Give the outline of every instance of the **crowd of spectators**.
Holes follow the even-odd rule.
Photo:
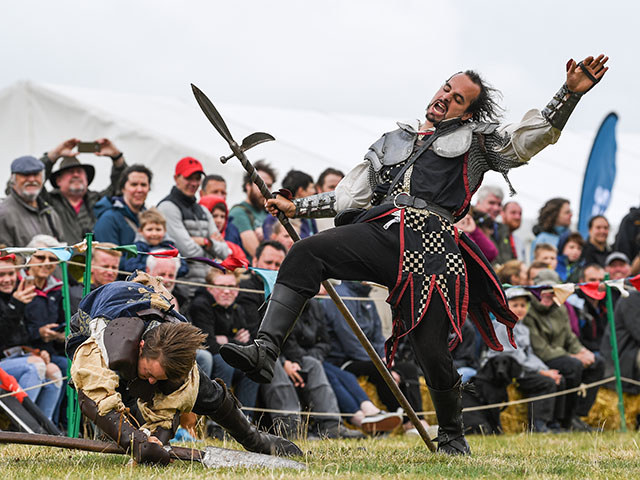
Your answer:
[[[95,176],[94,166],[81,163],[76,156],[77,139],[68,139],[39,158],[25,156],[13,160],[5,198],[0,204],[0,243],[12,247],[52,248],[80,243],[88,232],[93,232],[95,241],[91,266],[91,290],[126,277],[125,273],[140,270],[161,277],[176,309],[208,335],[206,348],[198,352],[197,360],[201,370],[231,387],[253,421],[268,422],[286,436],[310,435],[332,438],[357,438],[401,428],[408,433],[417,433],[330,299],[309,302],[284,346],[271,385],[258,385],[224,362],[218,351],[225,342],[252,343],[260,324],[267,272],[277,270],[294,242],[285,229],[266,212],[262,195],[247,175],[243,181],[244,201],[228,208],[226,179],[214,173],[207,174],[199,160],[188,156],[176,162],[174,174],[175,185],[156,206],[146,204],[154,173],[142,164],[128,165],[122,152],[107,138],[96,140],[96,155],[112,159],[110,182],[104,191],[89,190]],[[513,379],[524,397],[557,392],[599,380],[613,372],[605,295],[596,289],[590,295],[579,289],[559,303],[552,287],[565,283],[601,282],[606,278],[623,281],[640,271],[640,209],[632,208],[619,227],[614,244],[609,244],[610,224],[602,214],[590,219],[588,238],[573,230],[570,201],[554,197],[541,206],[530,250],[521,231],[522,207],[514,200],[505,202],[501,188],[487,185],[478,191],[476,203],[456,226],[476,242],[505,286],[509,306],[519,319],[514,333],[518,349],[511,347],[505,328],[495,323],[496,334],[506,349],[502,352],[486,351],[471,321],[464,325],[463,340],[454,351],[455,365],[465,382],[476,383],[475,402],[484,403],[500,394]],[[15,378],[49,419],[64,427],[64,389],[67,360],[63,352],[65,314],[58,257],[51,250],[38,250],[24,258],[0,254],[0,367]],[[529,410],[529,429],[538,432],[591,429],[582,421],[593,404],[598,390],[591,387],[583,397],[573,393],[531,403]],[[640,380],[640,293],[625,282],[631,296],[614,289],[613,300],[622,374]],[[382,359],[387,328],[369,297],[370,285],[344,281],[335,286],[347,305]],[[418,368],[409,349],[400,342],[391,373],[416,412],[424,410]],[[297,198],[333,190],[345,174],[329,167],[315,180],[305,172],[291,169],[279,183]],[[331,220],[292,220],[292,225],[303,238],[332,227]],[[264,160],[254,165],[269,189],[278,181],[277,172]],[[81,279],[69,274],[71,315],[82,297]],[[250,268],[220,271],[194,257]],[[366,377],[375,390],[375,399],[360,386],[357,377]],[[128,256],[113,248],[123,245],[136,245],[138,255]],[[466,419],[471,429],[483,431],[482,421],[472,416]],[[306,410],[326,413],[309,419],[301,415]],[[507,383],[504,377],[505,357],[511,362]],[[637,387],[626,385],[624,390],[638,394]]]

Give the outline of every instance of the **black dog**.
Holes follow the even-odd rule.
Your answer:
[[[522,373],[522,367],[511,356],[502,354],[489,359],[472,379],[463,387],[463,407],[472,407],[504,402],[508,400],[507,388],[512,382],[514,378],[518,378]],[[465,430],[469,433],[496,434],[502,433],[502,427],[500,421],[500,408],[486,409],[462,413],[465,426]]]

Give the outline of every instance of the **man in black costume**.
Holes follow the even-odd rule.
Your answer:
[[[467,214],[472,195],[479,188],[485,171],[494,170],[506,175],[511,168],[521,166],[547,145],[555,143],[578,101],[605,74],[607,57],[601,55],[567,63],[566,83],[542,111],[530,110],[519,124],[501,126],[495,122],[499,108],[494,98],[495,92],[473,71],[460,72],[449,78],[435,95],[426,110],[426,120],[421,124],[398,123],[399,129],[385,134],[371,146],[363,161],[346,175],[334,192],[323,193],[291,202],[280,196],[266,203],[272,214],[280,210],[290,217],[322,217],[337,215],[335,228],[310,237],[294,245],[283,263],[256,340],[251,346],[226,345],[220,350],[224,359],[257,381],[266,383],[271,380],[274,363],[285,340],[307,300],[318,292],[320,282],[328,278],[372,281],[388,286],[390,293],[388,300],[394,311],[393,333],[386,345],[386,361],[391,364],[398,339],[407,334],[430,391],[439,422],[438,451],[450,454],[470,454],[470,449],[464,437],[461,410],[461,384],[449,351],[461,338],[460,328],[468,312],[489,348],[500,351],[504,347],[497,341],[489,313],[506,326],[513,344],[512,329],[517,319],[509,309],[501,286],[489,263],[476,245],[452,224]],[[450,345],[447,340],[450,329],[456,334]]]

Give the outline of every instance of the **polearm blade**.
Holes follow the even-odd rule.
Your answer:
[[[221,135],[231,146],[232,142],[237,147],[224,121],[217,110],[203,92],[193,84],[191,84],[192,90],[198,103],[205,115]]]
[[[366,351],[374,365],[416,429],[427,446],[433,452],[437,451],[433,443],[432,443],[424,426],[403,394],[385,365],[331,283],[323,280],[322,284],[327,292]],[[246,156],[243,151],[233,139],[224,121],[211,102],[202,91],[192,84],[192,89],[198,103],[207,117],[216,129],[226,140],[233,152],[231,156],[222,158],[223,162],[234,156],[238,158],[246,171],[250,176],[252,182],[256,184],[265,199],[272,199],[273,195]],[[293,240],[296,243],[300,238],[297,232],[283,213],[279,211],[278,218]],[[245,143],[251,136],[245,138]],[[210,114],[215,111],[215,115]]]

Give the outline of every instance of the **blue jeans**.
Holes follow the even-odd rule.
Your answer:
[[[47,380],[43,374],[39,373],[38,368],[35,364],[29,362],[27,355],[20,355],[0,360],[0,367],[7,373],[16,379],[21,388],[26,389],[32,387],[36,387],[26,391],[29,397],[40,409],[49,420],[52,420],[54,412],[60,398],[62,389],[54,383],[40,387],[37,387]]]
[[[356,377],[353,373],[343,370],[336,366],[328,362],[324,361],[323,366],[325,373],[336,396],[341,413],[354,413],[360,410],[362,402],[369,400],[368,396],[360,386]]]
[[[227,364],[222,358],[220,354],[213,355],[207,350],[198,350],[196,360],[202,371],[207,374],[211,379],[220,378],[229,387],[233,386],[235,395],[242,405],[248,407],[255,407],[259,385],[246,377],[244,373]]]

